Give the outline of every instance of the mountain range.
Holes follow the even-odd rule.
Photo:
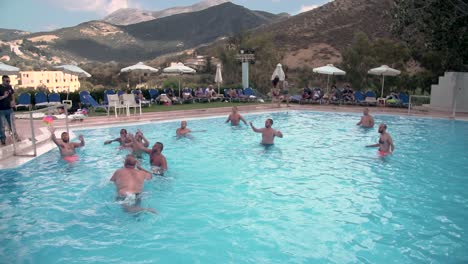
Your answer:
[[[230,2],[226,0],[206,0],[190,6],[174,7],[159,11],[152,11],[144,10],[133,8],[126,8],[120,9],[110,14],[103,19],[103,21],[111,24],[118,25],[129,25],[156,19],[175,15],[183,13],[190,13],[199,11],[215,6],[228,2]]]
[[[87,61],[99,61],[104,62],[109,61],[132,62],[150,59],[168,53],[177,52],[215,41],[215,40],[255,28],[259,26],[271,23],[285,17],[281,15],[276,15],[265,12],[250,10],[242,6],[236,5],[230,2],[226,2],[195,12],[177,14],[130,25],[115,25],[102,21],[92,21],[83,23],[73,27],[63,28],[49,32],[41,32],[28,34],[15,39],[11,37],[0,42],[0,46],[10,45],[11,50],[21,50],[15,54],[25,60],[39,59],[58,62],[57,60],[86,62]],[[1,54],[5,53],[6,48],[2,48]],[[201,3],[213,4],[213,1]],[[12,34],[3,30],[7,34]]]
[[[159,56],[196,49],[202,54],[209,54],[212,47],[223,43],[227,37],[246,31],[256,34],[268,34],[272,36],[274,44],[283,55],[283,63],[292,68],[321,65],[328,63],[340,63],[341,53],[351,42],[356,32],[361,31],[365,33],[371,38],[391,38],[390,29],[392,18],[390,12],[394,0],[335,0],[313,10],[293,16],[251,10],[224,0],[209,0],[190,7],[179,7],[156,12],[148,11],[138,11],[137,14],[144,13],[153,19],[137,23],[132,23],[142,18],[138,15],[132,17],[130,10],[119,10],[102,20],[86,22],[73,27],[63,28],[49,32],[30,33],[12,30],[0,30],[0,57],[6,55],[19,60],[33,61],[37,60],[50,63],[99,61],[104,62],[113,61],[127,63],[154,59]],[[118,19],[118,14],[130,11],[127,19]]]

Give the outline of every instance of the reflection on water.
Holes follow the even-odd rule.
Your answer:
[[[261,125],[266,118],[274,118],[274,128],[282,131],[285,138],[276,138],[273,146],[266,147],[260,144],[261,136],[245,125],[233,126],[224,123],[225,118],[219,118],[190,121],[189,126],[195,132],[192,139],[174,137],[180,122],[158,123],[141,126],[125,126],[131,133],[141,128],[151,145],[158,140],[164,144],[163,154],[168,158],[169,171],[163,176],[156,176],[145,184],[141,206],[157,209],[158,214],[127,214],[115,200],[115,187],[109,180],[115,170],[123,166],[123,158],[130,152],[115,145],[102,145],[105,139],[117,137],[121,127],[82,131],[88,144],[77,152],[81,159],[72,165],[61,160],[58,150],[53,150],[18,169],[0,171],[0,259],[6,263],[109,262],[123,263],[151,261],[165,263],[211,263],[216,262],[253,263],[365,262],[369,263],[464,262],[468,246],[466,237],[468,210],[467,180],[468,156],[466,152],[468,129],[467,123],[439,120],[376,116],[376,123],[386,122],[396,145],[395,153],[382,159],[378,156],[375,148],[364,148],[378,140],[377,129],[363,129],[355,126],[360,116],[352,114],[301,112],[292,112],[243,116],[248,120]],[[149,169],[149,155],[143,154],[139,160],[144,168]]]

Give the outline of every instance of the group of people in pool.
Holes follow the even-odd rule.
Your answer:
[[[380,135],[380,137],[378,143],[370,145],[365,146],[368,147],[379,147],[378,152],[380,156],[386,156],[394,152],[394,146],[392,138],[388,132],[385,130],[387,129],[387,125],[383,123],[379,125],[378,131]],[[374,126],[374,121],[373,117],[369,114],[369,110],[370,109],[366,108],[363,111],[363,115],[360,120],[356,125],[366,128],[373,128]]]
[[[162,152],[164,147],[161,142],[157,142],[149,149],[149,142],[140,130],[136,131],[135,135],[128,133],[126,129],[120,129],[120,136],[114,139],[105,141],[105,145],[115,142],[119,143],[121,147],[129,149],[132,152],[126,156],[124,163],[124,167],[115,171],[110,180],[115,183],[117,191],[117,200],[123,201],[122,205],[125,210],[129,212],[135,212],[146,211],[155,212],[154,209],[140,207],[141,201],[141,194],[145,180],[152,179],[152,175],[163,175],[168,168],[166,159]],[[75,161],[77,158],[75,149],[84,146],[85,142],[82,135],[79,136],[80,143],[74,143],[69,141],[69,136],[67,132],[63,132],[61,136],[61,141],[56,138],[54,128],[50,126],[51,136],[54,143],[59,147],[62,157],[68,161]],[[254,132],[262,134],[262,144],[268,146],[274,144],[274,137],[283,138],[282,132],[272,128],[273,123],[273,119],[266,119],[264,128],[257,128],[249,121],[250,126]],[[393,152],[394,148],[392,137],[386,131],[387,125],[381,124],[378,130],[380,134],[380,138],[377,144],[369,145],[366,147],[379,147],[379,151],[380,155],[387,155]],[[237,107],[233,107],[231,112],[225,122],[235,126],[239,125],[241,121],[247,125],[247,121],[239,113]],[[367,128],[372,128],[374,125],[374,120],[366,107],[363,115],[357,125]],[[181,125],[176,131],[176,137],[190,137],[191,130],[187,126],[187,121],[181,121]],[[152,172],[148,171],[139,165],[137,158],[142,156],[143,152],[149,154],[149,160],[152,167]]]

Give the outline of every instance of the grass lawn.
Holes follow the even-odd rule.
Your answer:
[[[183,104],[179,104],[168,106],[156,104],[153,104],[149,107],[142,107],[142,112],[146,113],[149,112],[163,112],[168,111],[187,110],[204,109],[224,107],[240,106],[247,105],[253,105],[258,104],[257,102],[253,103],[225,102],[212,102],[208,103],[199,103]],[[91,111],[88,116],[103,116],[108,114],[99,108],[97,112]],[[132,108],[129,110],[133,113],[134,109]],[[137,111],[138,113],[138,108]]]

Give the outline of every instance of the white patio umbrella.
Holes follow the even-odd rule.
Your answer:
[[[19,73],[20,69],[16,67],[5,64],[2,62],[0,62],[0,75],[15,75]]]
[[[164,74],[165,73],[174,74],[180,74],[178,75],[187,74],[192,74],[196,73],[196,70],[184,65],[183,63],[179,62],[177,63],[170,63],[172,64],[168,67],[163,69]],[[181,88],[180,84],[181,80],[179,75],[179,98],[181,95]]]
[[[75,65],[60,65],[58,66],[54,66],[55,69],[58,69],[65,73],[69,73],[68,74],[77,76],[79,78],[87,78],[91,77],[91,74],[90,74],[79,67]],[[66,100],[68,100],[70,87],[68,87]]]
[[[377,75],[383,76],[382,77],[382,84],[381,93],[380,97],[383,98],[384,82],[385,75],[386,76],[396,76],[402,73],[401,72],[401,71],[394,69],[386,65],[382,65],[382,66],[375,68],[372,69],[368,71],[368,74]]]
[[[122,73],[135,72],[142,74],[149,73],[157,73],[159,70],[150,66],[146,65],[142,62],[138,62],[137,64],[123,68],[119,71]],[[141,84],[141,74],[139,77],[139,81]]]
[[[327,82],[327,92],[328,94],[329,86],[329,82],[330,76],[337,75],[345,75],[346,73],[346,72],[334,66],[332,65],[334,64],[328,64],[325,66],[320,67],[316,68],[313,68],[313,72],[321,74],[325,74],[328,75]]]
[[[282,65],[278,63],[272,75],[271,80],[274,80],[276,76],[278,76],[280,81],[284,81],[285,79],[285,74],[283,70]]]
[[[221,69],[221,64],[217,64],[217,68],[215,78],[215,83],[219,84],[218,85],[218,94],[220,94],[220,85],[223,81]]]

